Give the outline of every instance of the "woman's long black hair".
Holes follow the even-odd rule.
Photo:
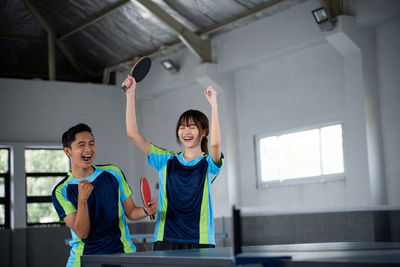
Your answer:
[[[178,143],[181,143],[178,134],[179,127],[182,125],[188,125],[191,123],[193,123],[198,127],[200,134],[204,134],[201,141],[201,148],[202,152],[208,154],[208,141],[207,137],[209,133],[209,121],[206,115],[200,111],[196,110],[186,110],[180,117],[177,124],[176,129],[176,138]]]

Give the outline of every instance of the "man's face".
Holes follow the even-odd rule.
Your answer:
[[[91,133],[87,132],[80,132],[75,135],[75,140],[72,142],[70,147],[63,148],[68,157],[69,156],[71,162],[72,168],[77,167],[85,169],[91,167],[95,157],[96,153],[95,141]]]

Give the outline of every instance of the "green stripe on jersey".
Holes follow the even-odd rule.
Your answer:
[[[159,228],[157,236],[157,241],[163,241],[164,232],[166,215],[167,213],[167,207],[168,201],[166,191],[166,172],[167,174],[166,166],[164,167],[163,182],[163,199],[162,204],[163,202],[162,208],[160,221]]]
[[[81,265],[81,259],[80,261],[82,254],[83,256],[84,245],[85,247],[84,241],[83,243],[81,239],[78,239],[79,243],[79,244],[75,252],[75,259],[73,265],[73,267],[80,267]]]
[[[199,243],[202,244],[209,244],[208,235],[208,195],[209,191],[208,182],[209,177],[207,172],[206,178],[204,183],[204,187],[202,199],[201,209],[199,227]]]
[[[71,172],[68,172],[68,177],[64,182],[64,183],[57,187],[56,192],[55,190],[55,195],[60,204],[64,210],[66,216],[74,212],[76,212],[76,209],[70,201],[68,201],[63,197],[61,192],[62,190],[68,183],[73,177]],[[61,222],[63,221],[62,219]]]

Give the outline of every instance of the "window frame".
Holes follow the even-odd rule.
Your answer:
[[[344,125],[342,121],[337,120],[323,123],[309,125],[301,127],[282,130],[274,132],[258,134],[254,135],[254,141],[256,162],[256,166],[257,188],[262,189],[273,187],[296,185],[308,184],[313,183],[344,180],[346,176],[345,155]],[[321,128],[337,125],[340,124],[342,129],[342,140],[343,162],[343,173],[330,174],[314,176],[293,178],[287,179],[279,179],[268,181],[263,181],[262,178],[261,166],[260,149],[260,139],[277,136],[316,129],[321,130]],[[322,170],[322,159],[320,163]],[[321,146],[320,147],[320,153],[322,153]],[[320,140],[322,135],[319,135]]]
[[[4,228],[5,229],[10,229],[11,223],[11,205],[10,207],[11,199],[11,158],[12,154],[11,153],[12,151],[10,147],[2,146],[0,146],[0,149],[4,149],[8,150],[8,172],[6,173],[0,173],[0,177],[4,178],[4,197],[0,197],[0,204],[3,204],[5,208],[4,209],[5,215],[4,213],[5,219],[4,224],[0,224],[0,229]]]
[[[42,172],[44,173],[38,172],[27,172],[24,169],[25,177],[25,192],[26,202],[25,206],[26,214],[26,225],[29,226],[57,225],[63,225],[66,223],[60,221],[56,222],[47,222],[43,223],[37,222],[33,223],[28,221],[28,204],[37,203],[52,203],[52,196],[28,196],[28,177],[48,177],[61,176],[65,177],[68,172]],[[24,149],[24,156],[26,150],[63,150],[63,146],[26,146]],[[71,167],[69,161],[69,170]],[[24,163],[27,161],[24,159]]]

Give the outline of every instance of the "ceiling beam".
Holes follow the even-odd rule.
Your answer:
[[[121,7],[130,2],[130,0],[123,0],[121,1],[116,3],[103,10],[100,12],[95,16],[87,19],[82,22],[82,23],[71,30],[65,33],[58,38],[59,42],[60,41],[77,32],[96,22],[101,19],[107,16]]]
[[[59,47],[62,52],[69,62],[73,67],[83,78],[88,79],[86,73],[80,63],[76,60],[68,46],[63,42],[61,41],[56,41],[57,46]]]
[[[42,37],[25,34],[21,34],[11,33],[0,32],[0,39],[10,40],[17,41],[23,41],[43,43],[46,43],[46,39]]]
[[[264,11],[274,6],[287,0],[274,0],[266,3],[262,4],[238,14],[238,15],[232,17],[215,24],[203,29],[196,31],[195,34],[199,36],[202,35],[210,34],[217,31],[229,26],[236,22],[248,17],[252,16],[260,12]],[[167,49],[171,49],[180,45],[183,43],[179,40],[161,46],[165,49],[161,49],[161,47],[151,50],[143,52],[140,56],[146,56],[150,57],[155,56],[163,51]],[[123,61],[115,65],[107,67],[108,70],[113,71],[122,69],[126,66],[132,65],[136,60],[131,58]],[[97,72],[97,76],[103,75],[103,70]]]
[[[201,30],[197,31],[197,34],[201,35],[205,34],[209,34],[217,31],[243,19],[257,14],[285,1],[287,0],[272,0],[262,4],[238,14],[227,19],[210,26]]]
[[[48,42],[50,47],[50,43],[55,43],[59,47],[61,51],[74,68],[82,77],[86,78],[86,76],[85,72],[78,62],[76,61],[68,47],[61,41],[57,41],[53,42]],[[50,24],[42,15],[37,7],[29,0],[24,0],[25,5],[29,8],[45,30],[52,36],[56,36],[56,35]],[[49,57],[49,72],[51,72],[52,65],[51,64],[51,60]],[[49,51],[50,50],[54,48],[49,47]]]
[[[179,38],[186,47],[191,51],[203,62],[211,62],[211,47],[210,40],[204,40],[183,25],[171,16],[156,4],[149,0],[136,0],[145,7],[159,19],[167,26],[172,30],[178,34]]]
[[[174,9],[171,5],[171,1],[159,0],[151,0],[155,3],[161,8],[173,17],[192,31],[195,31],[200,28],[200,27],[191,21],[187,18],[182,15]]]
[[[34,16],[38,19],[40,23],[45,29],[47,33],[48,37],[47,36],[48,52],[48,64],[49,80],[55,80],[55,71],[56,73],[55,66],[55,33],[52,29],[51,27],[40,13],[37,7],[29,0],[24,0],[25,5],[33,12]]]
[[[48,63],[49,67],[48,68],[49,76],[49,80],[53,81],[56,80],[56,71],[55,52],[55,45],[56,37],[54,33],[55,32],[48,32]]]

